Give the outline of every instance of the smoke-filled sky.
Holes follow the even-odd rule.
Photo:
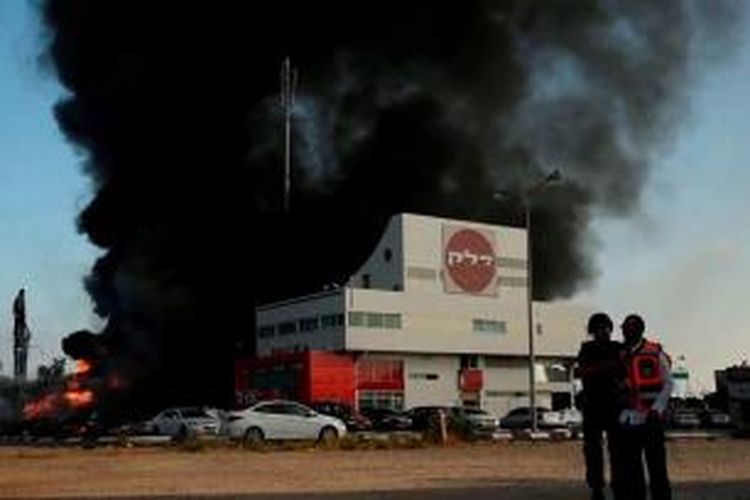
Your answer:
[[[426,131],[419,139],[428,144],[440,141],[452,121],[462,121],[469,127],[488,123],[473,103],[460,101],[467,94],[493,102],[490,110],[507,112],[497,127],[506,142],[494,152],[467,139],[458,147],[440,152],[470,170],[493,154],[528,162],[534,172],[552,163],[590,190],[572,186],[569,191],[581,204],[570,213],[592,218],[593,234],[600,242],[573,277],[561,276],[549,295],[567,295],[582,287],[581,299],[616,313],[641,310],[671,352],[684,354],[702,384],[710,386],[710,369],[750,356],[750,342],[744,331],[744,301],[748,281],[750,232],[742,230],[748,213],[746,161],[750,160],[746,91],[750,75],[750,44],[744,28],[715,46],[707,44],[698,51],[704,58],[682,65],[686,44],[660,35],[658,19],[642,32],[657,36],[660,48],[677,60],[606,59],[619,51],[581,49],[580,44],[591,43],[591,34],[577,36],[574,29],[562,33],[542,15],[534,37],[528,39],[527,82],[514,81],[519,75],[507,74],[508,86],[498,94],[483,86],[474,66],[459,67],[465,56],[460,50],[450,54],[459,65],[456,74],[443,75],[430,58],[422,57],[419,69],[400,62],[413,77],[404,82],[371,68],[347,68],[356,63],[343,55],[326,75],[334,74],[340,87],[330,88],[330,77],[314,76],[306,83],[322,97],[301,99],[306,118],[301,127],[312,127],[322,139],[307,131],[304,155],[310,187],[331,168],[368,168],[380,159],[367,143],[358,151],[356,126],[334,153],[324,136],[337,130],[320,116],[321,110],[336,106],[354,110],[343,115],[360,127],[363,137],[376,137],[372,144],[399,146],[399,137],[388,136],[388,123],[419,127],[424,119],[449,124]],[[0,3],[0,242],[0,296],[9,306],[0,310],[3,370],[10,372],[10,302],[19,284],[28,286],[28,304],[35,345],[32,362],[59,351],[60,336],[82,327],[99,328],[80,282],[101,253],[76,233],[75,219],[91,198],[90,180],[81,173],[81,161],[58,129],[51,108],[65,92],[49,71],[41,69],[38,57],[44,47],[34,10],[23,1]],[[360,102],[357,75],[366,74],[380,83],[378,105],[386,104],[390,112],[374,120],[372,102]],[[448,194],[475,187],[453,177],[448,165],[434,190]],[[631,44],[644,43],[625,22],[604,40]],[[620,161],[606,177],[588,170],[585,159]],[[473,206],[438,206],[437,212],[477,212],[486,219],[494,214]],[[579,80],[602,79],[607,89],[577,96],[576,89],[590,89]],[[430,79],[456,87],[432,89],[424,99],[419,86]],[[575,54],[590,54],[590,74],[576,70]],[[518,97],[513,87],[523,83],[527,93],[522,105],[511,105]],[[452,153],[476,148],[476,159],[451,158]],[[497,176],[511,185],[517,172],[504,170]],[[504,81],[505,76],[488,67],[489,81]],[[265,162],[263,143],[250,152]],[[558,40],[564,40],[573,55],[559,52]],[[540,120],[555,124],[538,134]],[[724,60],[707,62],[731,47]],[[585,138],[570,136],[570,130],[585,132]],[[265,103],[251,118],[262,119]],[[548,71],[556,78],[534,81]],[[506,55],[478,53],[477,58]],[[649,82],[648,73],[664,76]],[[660,92],[671,93],[666,100],[658,98]],[[367,63],[377,66],[378,53]],[[586,235],[584,249],[593,248]],[[304,54],[313,62],[319,54]],[[435,48],[420,47],[428,55]],[[343,191],[352,187],[342,180]]]

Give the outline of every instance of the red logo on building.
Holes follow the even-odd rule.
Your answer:
[[[446,287],[447,291],[461,291],[474,294],[494,294],[495,290],[492,286],[496,273],[495,253],[491,236],[483,231],[463,228],[450,231],[443,237],[448,240],[444,245],[444,264],[447,274]]]

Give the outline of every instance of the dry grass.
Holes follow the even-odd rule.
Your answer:
[[[208,442],[193,450],[188,444],[157,448],[138,448],[116,447],[87,450],[71,448],[0,448],[0,496],[25,497],[107,495],[232,493],[253,492],[372,491],[396,489],[457,487],[491,481],[517,481],[538,480],[581,481],[583,469],[579,442],[520,442],[419,448],[415,449],[391,448],[386,440],[380,445],[388,449],[361,449],[358,442],[341,441],[339,450],[321,450],[313,446],[280,451],[266,446],[263,453],[249,452],[233,446]],[[723,440],[719,441],[686,441],[670,443],[670,467],[675,481],[726,481],[750,478],[750,442]]]

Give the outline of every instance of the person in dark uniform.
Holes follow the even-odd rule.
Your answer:
[[[612,489],[616,499],[624,499],[622,480],[621,446],[619,440],[618,418],[625,404],[625,382],[627,373],[624,362],[624,353],[622,344],[610,339],[614,324],[607,314],[601,312],[593,314],[589,319],[587,329],[593,340],[582,343],[577,360],[577,370],[583,385],[580,402],[583,415],[584,455],[586,463],[586,479],[593,500],[604,499],[605,480],[604,471],[603,437],[606,432],[610,465]]]
[[[626,351],[627,383],[628,393],[627,406],[622,412],[620,418],[624,455],[623,461],[629,490],[627,496],[628,500],[646,500],[646,484],[643,464],[644,458],[648,471],[650,496],[651,500],[671,500],[672,496],[667,464],[667,457],[665,443],[665,414],[673,387],[670,358],[659,343],[644,338],[645,323],[641,316],[632,313],[623,320],[622,329]]]

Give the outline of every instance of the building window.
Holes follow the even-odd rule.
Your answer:
[[[349,326],[364,326],[365,322],[365,313],[357,311],[350,311],[349,314]]]
[[[409,378],[413,380],[423,380],[432,381],[437,380],[439,379],[439,375],[435,373],[410,373]]]
[[[404,396],[403,391],[390,391],[368,390],[361,390],[358,394],[358,403],[360,409],[375,408],[383,408],[400,411],[403,410],[404,404]]]
[[[278,325],[278,331],[279,335],[286,335],[296,333],[297,329],[297,325],[296,322],[283,322]]]
[[[381,313],[365,312],[366,320],[366,326],[369,328],[384,328],[384,315]]]
[[[541,323],[537,323],[536,326],[536,334],[538,335],[542,335],[543,333],[543,327]]]
[[[361,359],[357,362],[356,369],[357,383],[359,388],[371,390],[399,390],[403,389],[403,362],[399,360],[375,359]]]
[[[383,327],[387,329],[401,329],[401,314],[387,313],[383,315],[384,317]]]
[[[474,332],[479,332],[494,333],[503,334],[507,333],[507,325],[505,321],[500,321],[480,319],[472,319],[472,328]]]
[[[338,326],[342,326],[344,322],[344,314],[326,314],[321,316],[320,321],[321,327],[324,329],[330,329],[335,328]]]
[[[460,369],[474,368],[478,368],[479,364],[477,355],[461,355],[460,360]]]
[[[381,329],[401,329],[402,325],[401,314],[397,313],[363,312],[364,311],[351,311],[349,314],[349,326],[364,326],[368,328]]]
[[[568,366],[561,363],[557,363],[553,364],[548,364],[544,366],[547,378],[549,382],[569,382],[571,378],[571,372]]]
[[[368,290],[371,286],[371,275],[369,274],[363,274],[362,277],[362,287]]]
[[[306,318],[299,319],[299,330],[303,332],[308,332],[315,331],[319,329],[319,321],[317,317],[310,317]]]
[[[261,338],[266,338],[273,337],[275,334],[275,326],[273,325],[263,325],[265,326],[260,326],[258,329],[258,337]]]

